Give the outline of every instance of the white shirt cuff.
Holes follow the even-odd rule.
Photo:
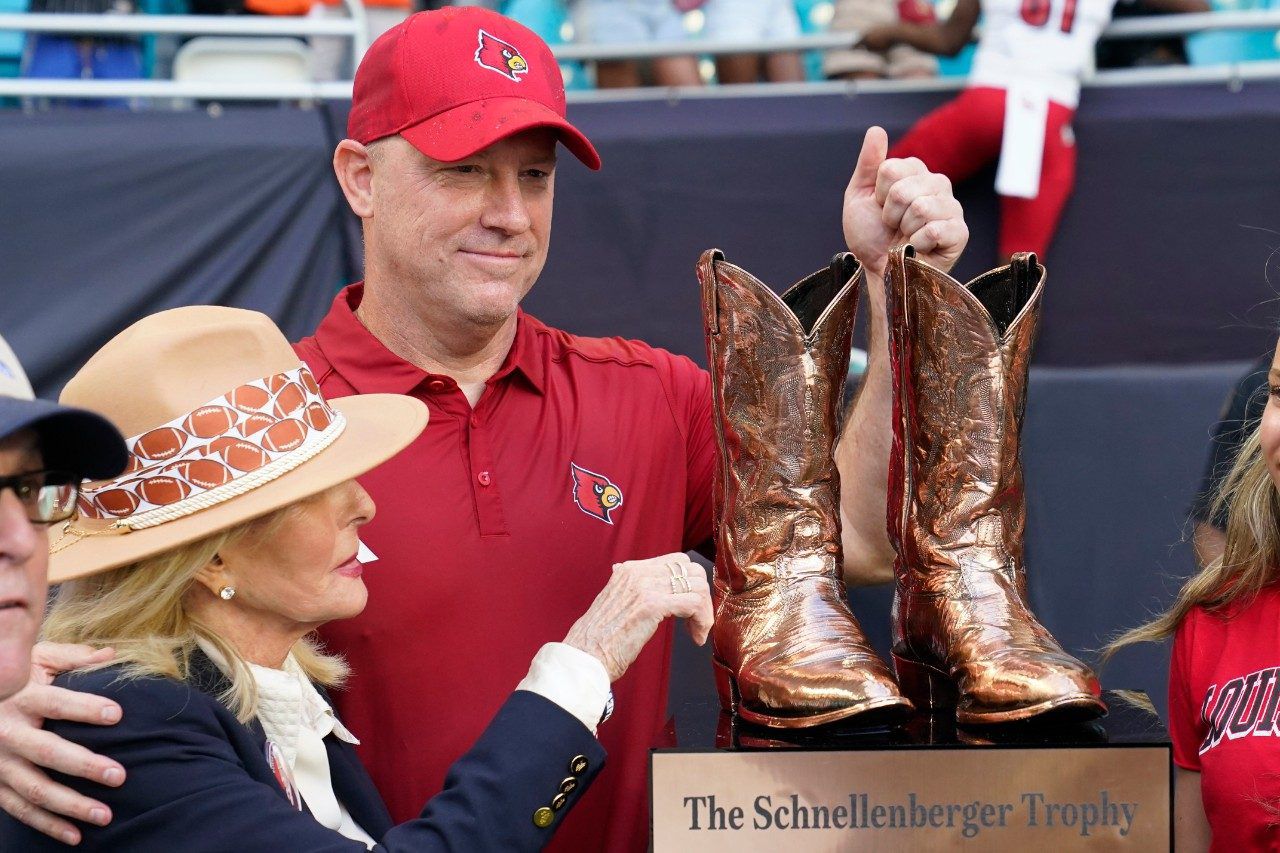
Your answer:
[[[586,728],[594,734],[610,696],[610,683],[606,669],[596,657],[564,643],[546,643],[535,655],[527,675],[517,686],[516,690],[526,690],[540,695],[561,707],[583,723]]]

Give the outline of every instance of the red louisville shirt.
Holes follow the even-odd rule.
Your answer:
[[[354,671],[348,689],[335,697],[342,719],[362,740],[361,755],[397,823],[416,816],[426,799],[440,791],[448,767],[471,745],[527,671],[540,645],[561,640],[607,582],[613,563],[695,548],[711,537],[712,485],[716,457],[709,376],[691,361],[631,340],[577,338],[521,313],[512,350],[473,409],[452,378],[423,372],[386,349],[354,316],[363,290],[357,284],[342,291],[315,334],[296,345],[328,397],[380,392],[412,395],[428,404],[431,419],[423,435],[401,454],[360,479],[379,507],[361,537],[379,559],[365,573],[370,602],[361,616],[326,626],[323,637],[331,649],[345,654]],[[646,850],[648,834],[648,749],[663,744],[672,635],[668,623],[613,688],[617,711],[599,732],[609,765],[562,823],[552,846],[562,851]]]
[[[1175,637],[1170,674],[1169,712],[1174,761],[1178,766],[1201,773],[1201,790],[1205,811],[1213,834],[1211,851],[1280,850],[1280,586],[1266,587],[1253,602],[1222,615],[1195,608],[1185,617]]]

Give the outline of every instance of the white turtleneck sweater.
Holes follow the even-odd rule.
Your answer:
[[[248,663],[258,691],[258,719],[269,741],[274,745],[288,767],[298,794],[319,823],[371,848],[377,842],[356,823],[334,793],[324,738],[331,735],[355,746],[360,742],[345,728],[290,653],[279,670]],[[608,674],[595,657],[563,643],[548,643],[539,650],[518,689],[536,692],[570,712],[594,733],[610,695]],[[224,659],[212,645],[200,639],[199,646],[224,673],[229,669]]]

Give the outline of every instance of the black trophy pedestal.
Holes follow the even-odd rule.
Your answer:
[[[675,716],[677,747],[695,749],[895,749],[936,746],[979,746],[1058,747],[1138,744],[1152,746],[1168,746],[1168,734],[1157,716],[1119,697],[1115,692],[1108,692],[1104,698],[1108,706],[1107,716],[1086,722],[1039,722],[983,727],[978,726],[956,727],[953,714],[916,715],[903,727],[891,729],[863,729],[838,723],[814,728],[785,730],[767,728],[744,722],[723,711],[715,699],[691,702],[680,708]]]
[[[918,715],[900,728],[867,730],[839,723],[810,729],[776,730],[748,724],[723,712],[714,700],[692,702],[679,709],[674,719],[677,747],[652,754],[653,845],[655,851],[918,850],[1048,850],[1168,850],[1171,837],[1171,771],[1169,738],[1158,717],[1111,692],[1104,696],[1110,711],[1104,718],[1085,722],[1043,721],[999,726],[957,727],[951,714]]]

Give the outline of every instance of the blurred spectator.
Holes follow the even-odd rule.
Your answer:
[[[906,44],[899,43],[882,50],[874,50],[864,45],[856,45],[853,49],[829,51],[824,59],[823,72],[826,77],[844,79],[871,79],[882,78],[903,79],[936,77],[939,62],[934,56]],[[836,0],[831,31],[853,31],[864,33],[873,28],[901,23],[922,25],[932,24],[937,21],[933,9],[927,0]]]
[[[577,41],[600,45],[675,42],[687,41],[689,37],[684,20],[685,14],[703,5],[706,0],[572,0],[571,11]],[[686,56],[655,58],[650,64],[653,83],[662,86],[696,86],[702,83],[696,57]],[[636,87],[645,85],[639,62],[632,60],[599,61],[596,65],[596,83],[599,88],[615,88]]]
[[[702,35],[709,40],[749,42],[794,39],[800,35],[801,26],[793,0],[708,0],[704,7],[705,25]],[[778,53],[721,55],[716,58],[717,77],[721,84],[754,83],[763,79],[774,82],[804,81],[805,73],[800,54],[795,52]]]
[[[50,79],[93,79],[116,80],[138,79],[142,77],[142,56],[139,40],[129,37],[102,37],[47,33],[30,33],[27,38],[26,51],[21,72],[23,77]],[[132,0],[32,0],[28,11],[35,13],[90,14],[128,14],[137,11]],[[91,100],[66,100],[59,102],[65,106],[128,109],[131,103],[124,99],[95,99]]]
[[[981,35],[967,86],[959,96],[920,119],[889,153],[893,157],[915,157],[958,184],[996,160],[995,190],[1002,200],[998,252],[1002,259],[1024,250],[1044,257],[1053,238],[1064,207],[1074,188],[1077,151],[1072,123],[1079,100],[1082,79],[1092,66],[1094,49],[1112,14],[1113,0],[1072,0],[1059,6],[1047,0],[959,0],[945,22],[929,24],[902,23],[879,26],[863,31],[862,46],[880,51],[906,45],[935,54],[954,56],[970,43],[982,18]],[[1207,0],[1140,0],[1146,7],[1182,12],[1204,10]]]
[[[1188,64],[1184,38],[1180,36],[1135,39],[1116,39],[1099,41],[1096,50],[1096,68],[1101,69],[1179,65]],[[1203,8],[1183,9],[1176,11],[1148,8],[1137,3],[1121,1],[1115,7],[1113,14],[1114,18],[1137,17],[1171,14],[1177,14],[1183,11],[1210,11],[1206,1]]]
[[[389,30],[409,16],[413,11],[411,0],[364,0],[368,34],[370,42]]]
[[[314,80],[327,81],[351,79],[353,68],[351,39],[342,37],[313,37],[310,41],[312,52],[312,75]],[[366,29],[369,43],[402,21],[415,10],[412,0],[363,0],[366,17]],[[310,6],[310,16],[318,18],[344,19],[350,16],[340,0],[314,0],[300,0]],[[246,2],[298,2],[299,0],[246,0]],[[481,5],[458,3],[438,3],[435,5]],[[305,10],[296,14],[306,14]]]

